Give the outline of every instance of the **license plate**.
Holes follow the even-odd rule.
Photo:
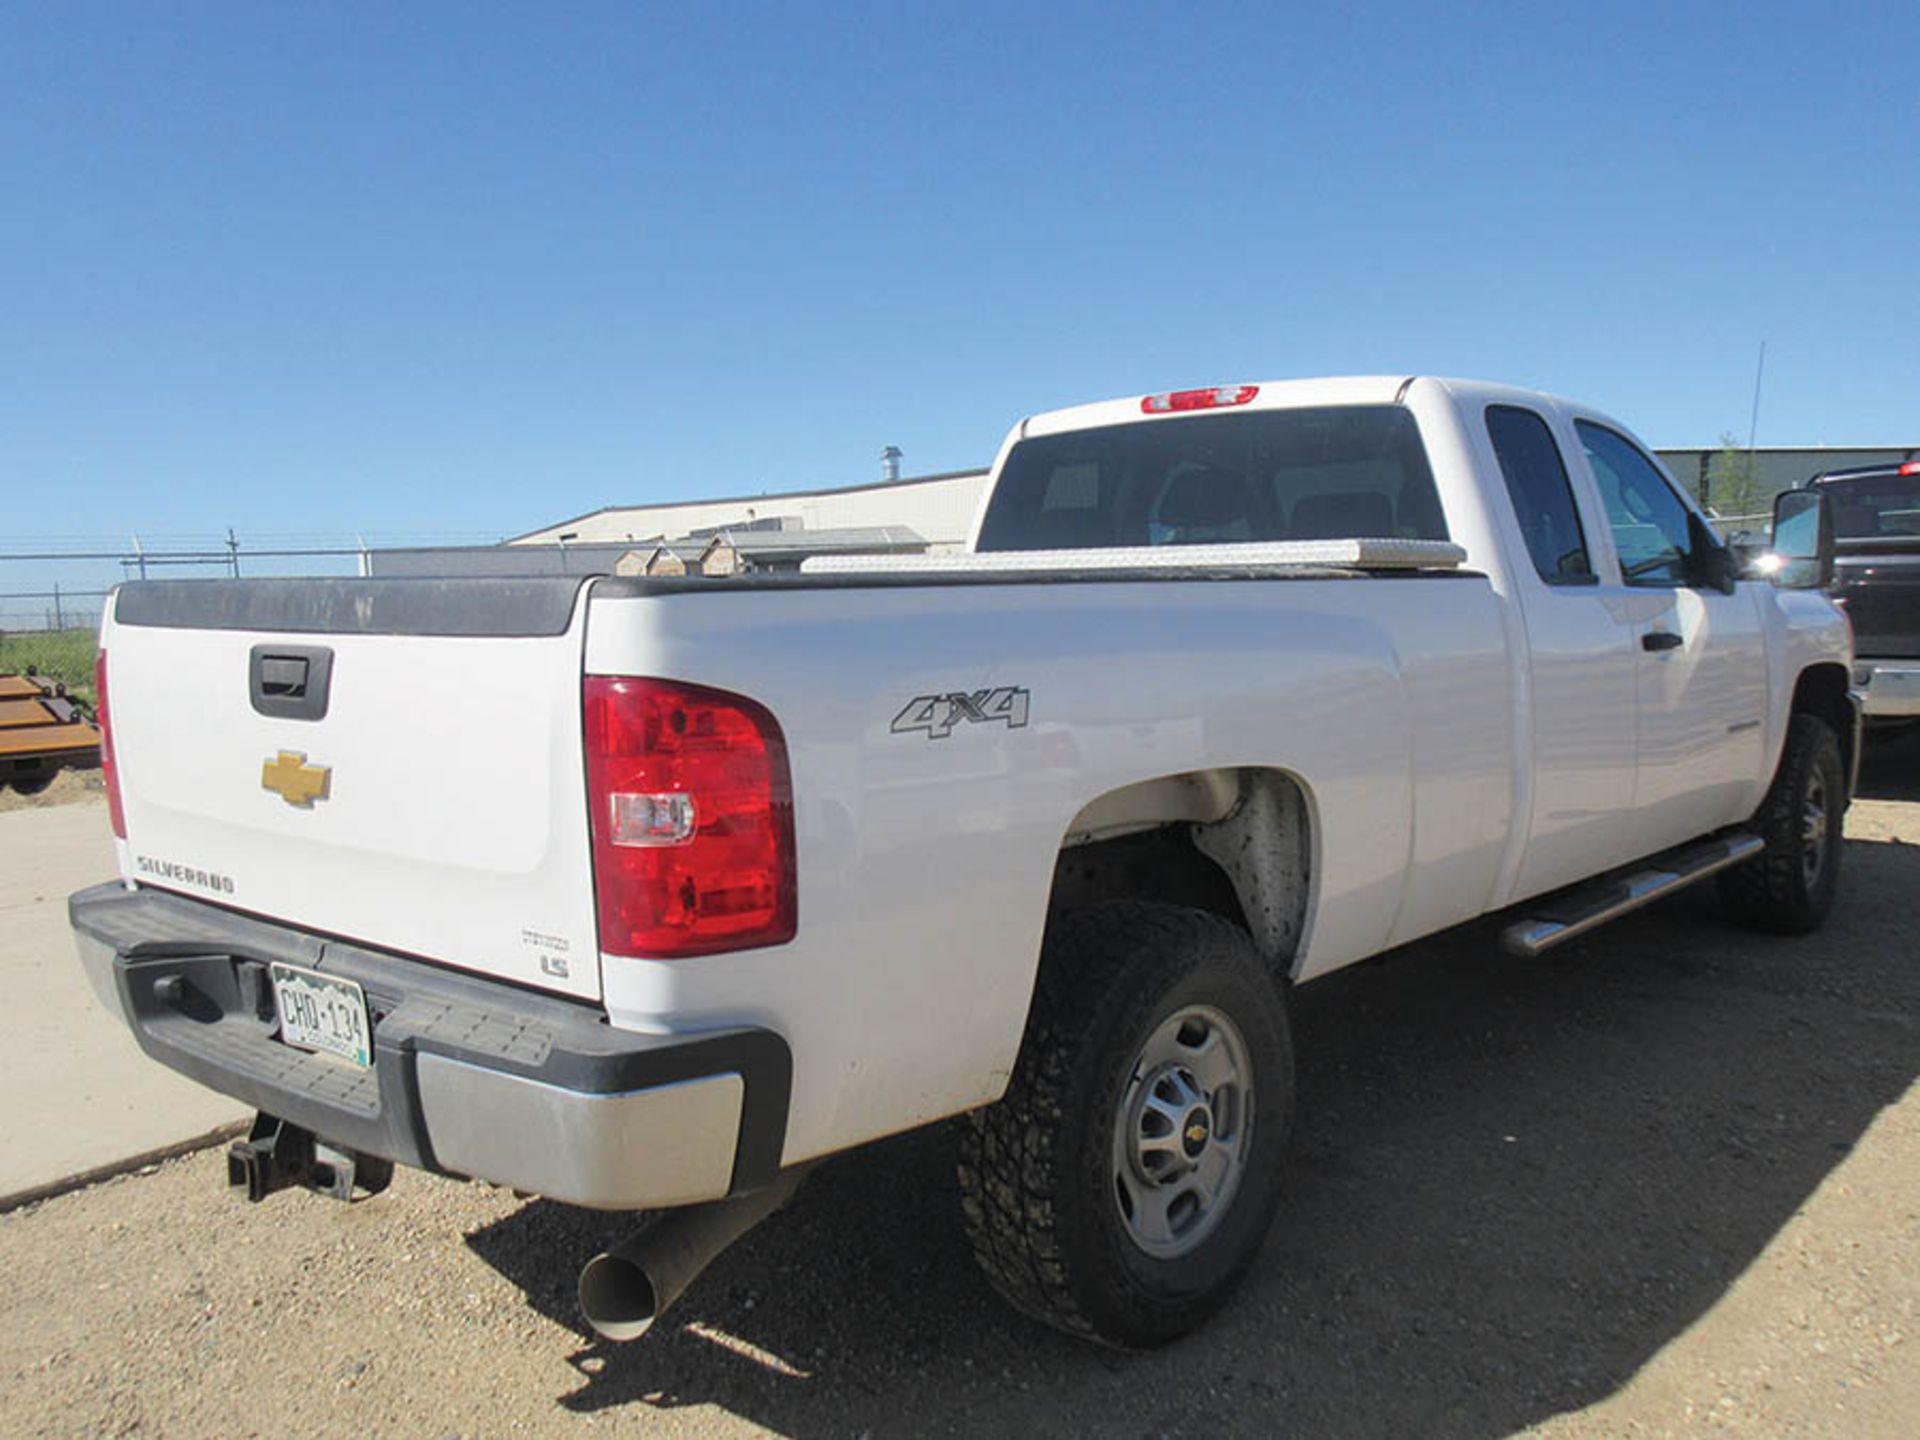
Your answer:
[[[368,1013],[363,990],[356,982],[275,962],[270,969],[283,1041],[298,1048],[334,1055],[365,1069],[371,1065]]]

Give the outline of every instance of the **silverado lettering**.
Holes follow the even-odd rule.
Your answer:
[[[196,867],[159,860],[140,854],[135,861],[138,873],[174,883],[188,885],[218,893],[232,894],[235,888],[233,880],[228,876]]]

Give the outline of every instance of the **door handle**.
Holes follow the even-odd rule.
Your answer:
[[[1652,652],[1664,651],[1679,648],[1685,643],[1681,634],[1664,630],[1649,630],[1641,636],[1641,645],[1643,649]]]

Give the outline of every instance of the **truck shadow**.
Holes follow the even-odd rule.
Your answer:
[[[1282,1217],[1239,1297],[1201,1334],[1152,1355],[1120,1355],[1071,1342],[1006,1311],[973,1268],[956,1220],[949,1132],[908,1135],[823,1167],[791,1207],[720,1258],[655,1333],[630,1346],[600,1345],[583,1329],[571,1296],[578,1264],[629,1224],[539,1201],[470,1238],[474,1251],[527,1291],[529,1305],[581,1334],[578,1388],[557,1402],[569,1410],[712,1405],[785,1434],[1078,1432],[1498,1436],[1606,1397],[1720,1298],[1886,1106],[1920,1076],[1920,978],[1904,904],[1920,890],[1920,848],[1852,841],[1846,894],[1830,927],[1795,941],[1730,931],[1688,896],[1625,921],[1546,963],[1501,957],[1484,925],[1309,985],[1297,998],[1301,1112]]]

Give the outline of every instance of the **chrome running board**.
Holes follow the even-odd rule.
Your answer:
[[[1563,890],[1534,903],[1535,912],[1503,928],[1501,946],[1511,954],[1529,958],[1741,862],[1752,859],[1764,849],[1764,841],[1756,834],[1738,832],[1688,844],[1652,857],[1602,879]]]

